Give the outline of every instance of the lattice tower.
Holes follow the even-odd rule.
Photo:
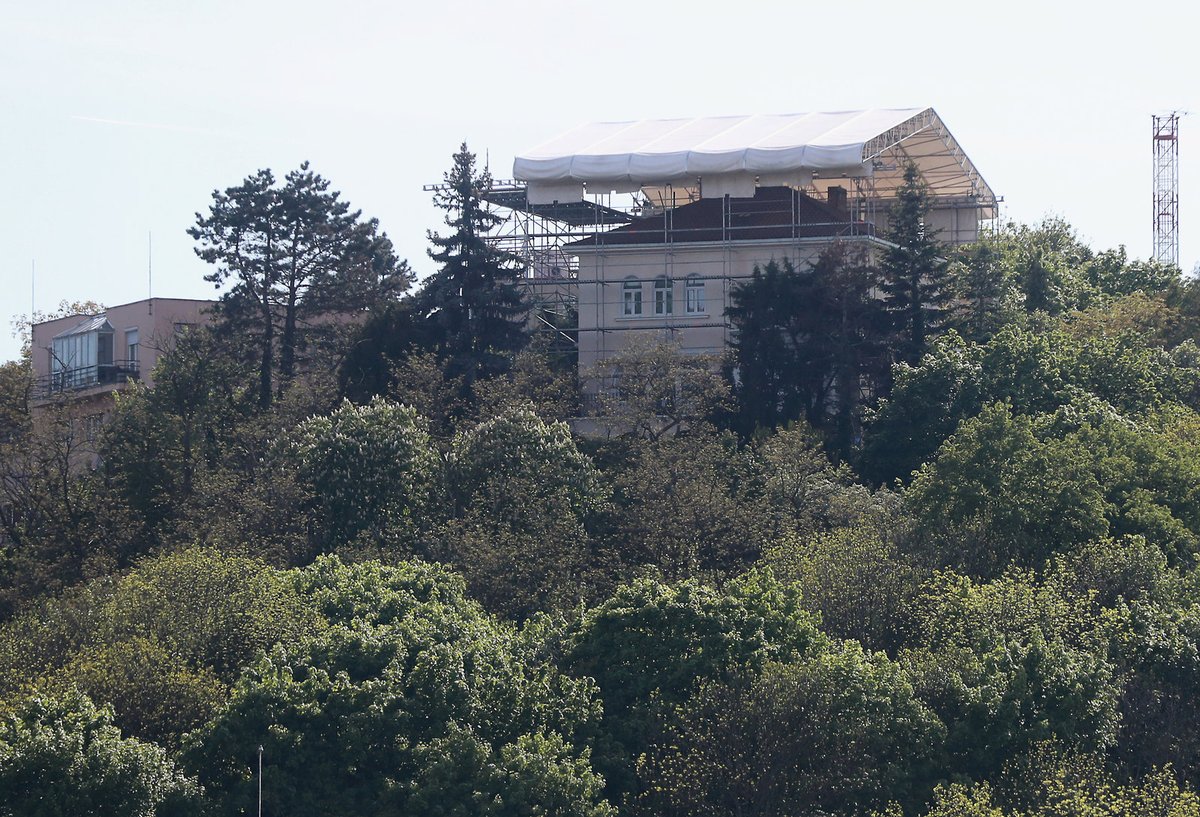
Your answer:
[[[1153,199],[1153,259],[1162,263],[1179,266],[1179,153],[1178,131],[1179,116],[1176,111],[1168,115],[1152,117],[1153,133],[1154,178]]]

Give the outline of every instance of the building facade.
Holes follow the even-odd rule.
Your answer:
[[[32,327],[32,359],[35,381],[32,401],[34,410],[53,402],[70,402],[101,416],[111,405],[113,393],[128,387],[132,381],[153,385],[153,371],[161,356],[170,350],[178,336],[189,329],[207,324],[214,301],[166,298],[151,298],[111,307],[97,314],[69,316],[36,324]]]
[[[774,260],[804,267],[837,241],[847,245],[867,263],[877,263],[887,246],[888,215],[908,166],[915,166],[930,195],[929,227],[948,245],[977,240],[982,222],[997,216],[997,198],[932,107],[819,113],[590,123],[568,131],[515,158],[514,179],[484,198],[512,212],[511,229],[496,240],[524,258],[535,301],[547,277],[560,301],[570,299],[576,313],[580,373],[587,391],[602,387],[606,359],[638,337],[675,342],[685,353],[721,355],[732,333],[726,314],[732,292],[760,266]]]

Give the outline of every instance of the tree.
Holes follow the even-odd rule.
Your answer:
[[[824,251],[814,266],[798,269],[787,259],[781,264],[775,261],[754,270],[751,280],[734,290],[728,314],[736,329],[733,351],[741,431],[747,436],[759,428],[774,428],[802,418],[815,427],[832,430],[837,451],[845,456],[853,445],[864,382],[870,387],[878,384],[886,373],[885,341],[887,334],[882,303],[874,295],[879,273],[840,243]]]
[[[1075,599],[1036,581],[1032,571],[1016,570],[985,584],[951,573],[937,573],[913,606],[920,624],[913,648],[902,650],[898,658],[907,670],[919,697],[937,713],[948,729],[942,762],[944,775],[953,780],[958,774],[974,780],[994,780],[1010,760],[1032,751],[1039,742],[1050,740],[1079,751],[1101,752],[1114,746],[1119,724],[1118,703],[1121,683],[1099,627],[1102,620]]]
[[[310,417],[280,439],[278,455],[282,462],[296,469],[297,477],[310,496],[318,552],[328,552],[341,547],[368,542],[399,546],[409,556],[418,537],[434,523],[442,468],[422,418],[412,409],[377,397],[365,406],[356,406],[347,401],[330,415]]]
[[[256,747],[262,744],[272,767],[264,782],[264,798],[276,813],[307,817],[331,814],[448,814],[481,813],[607,817],[610,812],[599,798],[599,785],[578,738],[600,714],[591,681],[569,679],[532,652],[511,626],[496,622],[466,597],[462,580],[439,566],[411,563],[388,567],[372,561],[347,566],[334,557],[323,557],[296,576],[297,585],[329,623],[328,631],[311,638],[278,646],[255,661],[234,688],[228,707],[195,734],[183,757],[216,799],[219,814],[237,815],[254,796]]]
[[[857,640],[869,649],[886,650],[892,654],[910,639],[914,629],[914,605],[922,583],[929,573],[916,567],[911,558],[899,551],[896,540],[903,537],[885,527],[887,520],[878,520],[874,525],[867,523],[818,534],[809,538],[787,537],[768,551],[765,561],[782,580],[794,583],[800,592],[805,608],[820,616],[823,629],[833,637]]]
[[[723,407],[729,393],[728,383],[719,373],[719,359],[709,355],[685,355],[677,343],[658,342],[648,339],[636,339],[617,353],[604,359],[602,369],[612,374],[616,388],[599,391],[599,412],[604,423],[619,433],[629,433],[653,441],[694,427],[708,420]],[[605,379],[602,373],[596,371],[596,381]]]
[[[281,640],[292,641],[316,629],[320,620],[308,610],[286,574],[268,568],[258,561],[196,547],[145,560],[121,578],[99,578],[56,597],[43,599],[0,627],[0,700],[9,700],[31,689],[64,691],[76,686],[97,701],[113,706],[115,722],[129,735],[173,746],[181,735],[209,719],[223,703],[228,688],[255,654]]]
[[[789,661],[826,649],[828,643],[817,627],[815,618],[803,610],[798,590],[777,580],[768,571],[753,571],[727,584],[722,592],[693,580],[671,585],[645,579],[620,587],[609,599],[587,612],[568,630],[560,663],[575,677],[594,678],[603,700],[603,720],[596,743],[595,763],[606,779],[609,796],[616,802],[624,794],[638,792],[633,762],[648,746],[660,713],[684,702],[707,681],[728,679],[738,672],[756,673],[770,661]]]
[[[524,321],[530,307],[518,283],[519,271],[515,256],[498,249],[487,241],[487,232],[501,221],[481,200],[493,183],[489,170],[476,171],[475,157],[463,143],[453,157],[453,166],[444,176],[444,184],[434,193],[434,204],[446,212],[445,223],[451,232],[444,236],[431,231],[428,237],[434,248],[428,253],[441,268],[425,282],[417,296],[418,312],[426,318],[438,355],[445,360],[448,377],[463,377],[465,386],[469,389],[475,380],[508,371],[513,355],[528,341]]]
[[[260,170],[236,187],[214,192],[208,215],[196,214],[196,225],[187,231],[197,243],[196,255],[217,268],[205,278],[220,287],[232,278],[235,286],[223,295],[217,312],[230,332],[248,333],[256,340],[259,376],[258,397],[266,407],[294,376],[304,333],[323,315],[333,312],[354,312],[397,295],[408,287],[413,278],[405,262],[397,260],[387,235],[378,231],[377,220],[361,220],[361,211],[353,211],[324,178],[312,172],[307,162],[287,174],[281,187],[269,169]]]
[[[446,483],[456,517],[446,532],[446,549],[465,575],[472,590],[490,610],[522,619],[539,610],[574,606],[589,595],[589,580],[594,560],[587,526],[607,506],[608,490],[591,460],[577,448],[565,423],[546,423],[529,409],[512,409],[455,436],[447,462]]]
[[[947,271],[956,300],[953,324],[963,336],[972,341],[985,342],[1007,323],[1011,322],[1020,309],[1020,300],[1010,271],[1002,262],[1002,254],[993,235],[984,235],[978,241],[960,248],[954,254],[954,259]]]
[[[613,550],[632,568],[650,568],[670,580],[701,578],[716,580],[742,572],[758,558],[775,522],[762,510],[752,456],[739,448],[735,435],[727,432],[719,434],[695,434],[636,443],[630,465],[613,475],[616,507],[611,527]]]
[[[961,421],[977,414],[986,404],[1003,401],[1022,414],[1057,413],[1078,420],[1108,416],[1132,417],[1157,406],[1188,400],[1195,391],[1200,371],[1183,346],[1176,355],[1150,345],[1137,332],[1084,336],[1056,326],[1040,331],[1009,325],[984,344],[966,342],[954,331],[941,336],[916,366],[896,365],[892,392],[871,414],[863,454],[864,472],[877,482],[906,477],[930,457]]]
[[[885,490],[873,493],[864,486],[855,483],[853,473],[848,465],[831,463],[820,435],[805,423],[798,421],[756,441],[753,450],[753,467],[756,492],[761,490],[762,508],[758,513],[776,520],[770,539],[796,537],[803,540],[819,532],[888,518],[895,503],[893,494]]]
[[[137,553],[137,522],[124,504],[108,495],[100,475],[91,470],[96,454],[93,423],[79,407],[66,404],[46,404],[23,432],[0,442],[0,526],[6,540],[0,544],[0,620],[13,612],[21,603],[39,594],[54,591],[128,563]]]
[[[911,807],[923,801],[944,729],[934,714],[917,699],[901,668],[882,655],[865,653],[855,642],[784,664],[769,664],[758,676],[706,683],[695,696],[665,717],[661,735],[638,763],[647,792],[638,804],[643,815],[670,814],[685,817],[716,814],[785,817],[798,814],[839,814],[856,817],[897,798]]]
[[[121,736],[107,710],[97,709],[87,697],[76,691],[57,698],[35,697],[25,700],[13,711],[0,715],[0,817],[72,817],[85,814],[100,817],[182,817],[202,814],[201,794],[194,780],[181,774],[160,747]]]
[[[1073,445],[1039,438],[1031,417],[1011,414],[1007,406],[997,403],[961,425],[939,450],[937,458],[919,471],[904,497],[905,506],[916,520],[916,544],[941,564],[953,564],[975,575],[998,575],[1013,561],[1022,566],[1039,566],[1055,549],[1109,534],[1103,488],[1086,452]]]
[[[927,344],[944,326],[952,293],[947,275],[946,251],[928,224],[931,205],[928,190],[915,163],[909,163],[904,169],[904,181],[897,191],[896,200],[890,211],[887,237],[895,246],[887,250],[882,263],[883,279],[882,287],[887,308],[891,314],[898,334],[897,358],[915,364],[924,353]]]
[[[183,333],[155,368],[155,388],[130,387],[116,395],[115,408],[100,438],[100,457],[109,487],[139,516],[151,544],[170,538],[170,528],[192,496],[197,476],[224,465],[243,428],[251,422],[257,407],[247,386],[254,376],[209,328],[200,328]]]

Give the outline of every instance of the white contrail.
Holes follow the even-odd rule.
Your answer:
[[[168,124],[143,122],[111,119],[79,115],[69,115],[71,119],[79,121],[128,127],[164,130],[179,132],[203,134],[217,136],[226,136],[230,135],[206,129]]]

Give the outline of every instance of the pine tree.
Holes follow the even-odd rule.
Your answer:
[[[489,170],[476,171],[475,157],[464,142],[453,158],[453,166],[444,176],[444,184],[434,195],[434,204],[446,212],[445,223],[452,231],[445,236],[429,231],[430,256],[441,267],[425,284],[418,297],[419,313],[426,316],[437,353],[445,362],[448,377],[462,377],[468,388],[476,379],[501,373],[510,368],[514,354],[524,346],[528,338],[524,324],[529,307],[518,281],[520,272],[516,257],[493,246],[485,237],[502,219],[486,208],[481,196],[493,184]]]
[[[947,276],[946,250],[927,223],[931,207],[929,192],[916,165],[910,162],[904,170],[904,181],[897,191],[897,199],[890,212],[890,224],[887,237],[895,246],[887,251],[883,260],[883,290],[888,311],[892,314],[897,337],[896,352],[899,359],[915,364],[924,352],[929,339],[942,329],[947,319],[951,293]]]
[[[232,280],[234,285],[223,294],[218,310],[221,328],[253,342],[259,370],[259,401],[265,408],[296,375],[298,353],[316,317],[337,313],[355,313],[395,298],[409,286],[413,277],[406,263],[397,259],[390,241],[375,219],[363,219],[324,178],[310,170],[307,162],[287,174],[281,186],[268,168],[246,178],[240,186],[215,191],[208,215],[196,214],[196,225],[187,231],[196,241],[195,254],[217,268],[204,278],[220,287]]]

